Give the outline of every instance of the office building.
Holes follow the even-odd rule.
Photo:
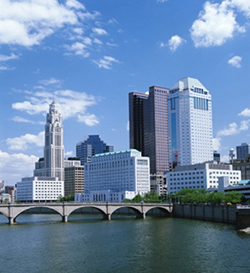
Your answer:
[[[112,152],[114,151],[114,147],[108,145],[101,140],[99,135],[90,135],[86,137],[85,138],[85,139],[77,144],[76,147],[76,157],[80,159],[81,161],[81,165],[83,165],[86,163],[91,161],[91,157],[97,154],[108,152]]]
[[[237,170],[233,170],[233,166],[229,164],[220,164],[216,162],[209,163],[203,163],[191,165],[183,166],[179,165],[175,167],[175,171],[169,172],[167,174],[167,183],[168,193],[171,194],[175,193],[183,189],[201,189],[218,188],[218,182],[221,177],[228,177],[228,181],[229,185],[236,185],[241,179],[241,171]]]
[[[187,77],[189,78],[184,78],[176,82],[169,92],[168,97],[168,117],[169,139],[169,164],[171,170],[177,165],[188,165],[200,163],[213,160],[213,148],[212,141],[213,137],[212,130],[212,107],[211,96],[206,88],[196,79]]]
[[[148,156],[150,159],[150,173],[156,175],[160,175],[169,169],[168,136],[168,126],[167,97],[169,89],[163,87],[151,86],[149,89],[149,94],[142,94],[133,92],[129,94],[129,112],[130,144],[130,148],[140,150],[143,156]]]
[[[91,162],[84,164],[85,172],[85,194],[75,194],[75,201],[81,201],[120,202],[127,198],[132,199],[135,195],[139,194],[143,195],[150,191],[150,175],[149,158],[141,156],[141,152],[133,149],[130,150],[98,154],[92,157]]]
[[[22,181],[17,183],[16,199],[19,201],[24,202],[40,202],[53,201],[57,201],[59,198],[64,196],[64,181],[60,181],[57,177],[24,177],[26,178],[22,178]]]
[[[233,166],[234,170],[239,170],[241,171],[242,179],[243,180],[250,180],[250,155],[249,155],[244,159],[239,159],[233,160]]]
[[[242,143],[241,146],[237,146],[236,149],[237,158],[238,160],[241,159],[243,160],[247,158],[246,157],[250,154],[250,143]]]
[[[84,193],[84,166],[70,166],[72,167],[67,167],[66,166],[65,171],[64,192],[65,196],[71,195],[75,195],[77,193]]]
[[[145,143],[144,114],[145,102],[148,98],[148,94],[143,94],[135,92],[131,92],[130,94],[129,92],[129,135],[130,147],[131,149],[135,149],[142,152],[142,155],[145,155]]]

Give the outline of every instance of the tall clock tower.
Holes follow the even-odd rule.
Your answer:
[[[46,177],[58,177],[60,181],[64,181],[64,156],[63,133],[63,127],[61,118],[61,114],[59,113],[57,104],[53,101],[50,105],[49,112],[47,115],[45,129],[45,135],[44,158],[44,172]]]

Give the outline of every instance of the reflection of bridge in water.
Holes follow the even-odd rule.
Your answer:
[[[103,219],[110,220],[113,213],[123,208],[127,208],[131,210],[136,214],[137,218],[145,218],[148,212],[154,209],[158,209],[165,213],[166,216],[170,216],[172,213],[173,205],[164,203],[88,203],[73,203],[75,202],[55,203],[49,202],[47,203],[32,203],[10,204],[0,204],[0,213],[6,216],[9,220],[9,224],[13,224],[19,215],[26,212],[31,209],[36,208],[44,208],[49,209],[62,216],[62,222],[67,222],[70,215],[74,212],[79,209],[86,208],[90,208],[95,209],[103,214]]]

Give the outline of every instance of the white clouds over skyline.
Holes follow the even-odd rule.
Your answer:
[[[28,92],[28,94],[25,101],[12,103],[12,107],[13,109],[28,113],[30,115],[45,114],[48,110],[48,106],[53,99],[57,102],[63,119],[66,119],[75,117],[78,122],[82,122],[89,126],[93,126],[99,123],[98,119],[95,115],[88,112],[88,107],[98,104],[99,98],[95,97],[84,92],[80,92],[69,90],[58,90],[51,92],[44,91],[36,92]],[[34,123],[33,121],[25,119],[21,117],[15,117],[11,120],[18,122]],[[60,81],[52,78],[55,82]],[[45,84],[47,81],[44,81]]]

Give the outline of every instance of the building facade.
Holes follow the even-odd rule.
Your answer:
[[[129,196],[133,196],[131,199],[137,194],[143,195],[150,191],[150,171],[149,158],[141,156],[141,152],[133,149],[130,150],[99,154],[92,157],[91,162],[85,164],[85,193],[81,197],[78,195],[74,196],[76,201],[82,200],[87,201],[118,201],[113,197],[120,196],[121,201]]]
[[[239,170],[241,171],[242,179],[243,180],[250,180],[250,155],[248,155],[245,159],[233,160],[233,166],[234,170]]]
[[[77,193],[84,193],[84,166],[80,166],[82,165],[78,166],[73,166],[65,167],[65,175],[64,188],[64,192],[65,196],[71,195],[75,195]]]
[[[171,194],[175,193],[183,189],[201,189],[218,188],[218,182],[221,177],[228,177],[228,181],[229,185],[236,185],[241,179],[241,171],[237,170],[233,170],[233,166],[228,164],[219,164],[216,162],[211,163],[205,163],[197,164],[186,166],[176,166],[175,171],[167,173],[167,183],[168,193]]]
[[[148,98],[149,94],[143,94],[135,92],[131,92],[130,94],[129,92],[129,135],[130,147],[131,149],[135,149],[142,152],[142,155],[145,155],[145,133],[144,122],[145,124],[144,118],[145,120],[144,113],[145,103]]]
[[[24,202],[38,202],[57,201],[59,198],[64,196],[64,181],[60,181],[57,177],[24,177],[26,178],[22,178],[22,181],[17,183],[16,199],[19,201]]]
[[[142,155],[150,157],[150,173],[156,175],[160,175],[169,169],[168,136],[168,125],[167,96],[169,92],[168,88],[153,86],[149,87],[149,94],[142,94],[133,92],[129,94],[129,111],[130,145],[130,149],[136,149],[142,152]]]
[[[107,145],[104,141],[102,141],[99,135],[90,135],[86,137],[85,138],[85,139],[77,144],[76,147],[76,157],[80,159],[81,161],[81,165],[83,165],[86,163],[91,161],[91,157],[97,154],[108,152],[113,152],[115,147]]]
[[[44,153],[44,157],[39,159],[36,163],[34,172],[34,176],[45,177],[58,177],[59,181],[64,181],[64,156],[63,133],[63,128],[61,116],[59,112],[57,104],[53,101],[50,105],[49,109],[49,113],[47,113],[45,129],[45,140]]]
[[[173,169],[177,165],[189,165],[213,160],[213,150],[212,141],[213,137],[212,130],[212,107],[211,96],[206,88],[196,79],[187,77],[189,78],[184,78],[176,82],[169,92],[168,99],[168,112],[169,144],[169,159],[170,169]]]
[[[236,151],[237,159],[240,160],[240,159],[242,160],[246,159],[246,158],[250,153],[250,143],[242,143],[241,145],[236,147]]]

